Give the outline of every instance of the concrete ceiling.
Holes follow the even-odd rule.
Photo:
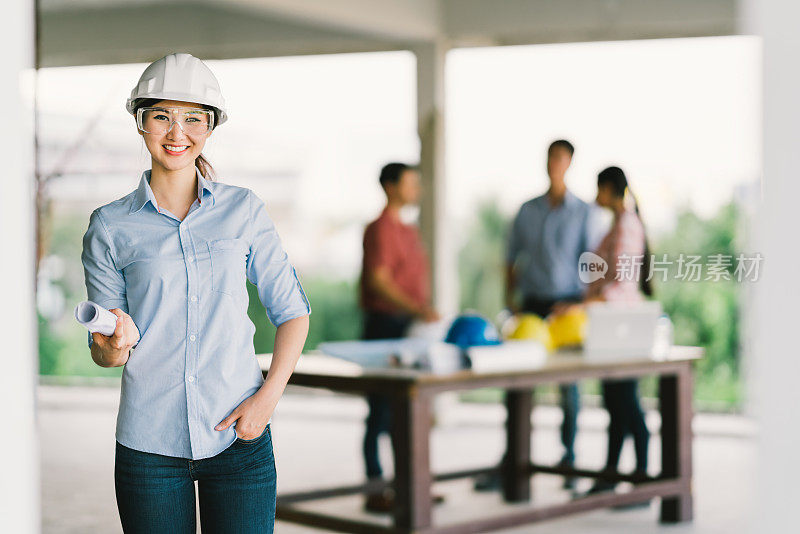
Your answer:
[[[138,62],[148,62],[177,49],[208,59],[260,57],[408,49],[420,44],[438,41],[448,46],[478,46],[721,35],[737,34],[738,0],[222,0],[40,0],[40,63],[41,67]]]

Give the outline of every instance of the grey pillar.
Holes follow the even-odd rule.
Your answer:
[[[432,278],[434,302],[440,313],[452,313],[458,310],[458,288],[457,267],[455,259],[454,241],[448,231],[445,209],[447,189],[445,181],[445,127],[444,120],[445,98],[444,76],[445,62],[448,46],[443,40],[417,46],[412,49],[417,58],[417,93],[418,127],[421,145],[420,167],[424,189],[420,220],[422,235],[431,258]]]

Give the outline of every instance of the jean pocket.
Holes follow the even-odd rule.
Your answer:
[[[233,296],[246,291],[246,255],[247,249],[246,240],[239,238],[213,240],[207,243],[211,265],[211,290]]]
[[[255,438],[251,439],[243,439],[237,435],[236,442],[247,444],[254,443],[262,439],[269,431],[269,423],[265,428],[260,435]]]

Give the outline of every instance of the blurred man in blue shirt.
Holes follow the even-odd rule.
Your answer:
[[[558,305],[581,301],[585,288],[578,275],[579,256],[585,251],[592,250],[593,239],[592,207],[567,189],[565,177],[574,153],[574,147],[568,140],[556,140],[549,146],[547,164],[550,187],[546,193],[524,203],[513,221],[509,236],[506,259],[506,307],[514,313],[533,313],[546,318]],[[561,431],[561,440],[565,449],[560,466],[574,466],[574,443],[576,434],[579,397],[577,384],[560,385],[561,403],[564,415]],[[476,484],[477,489],[487,489],[499,485],[497,480],[490,481],[484,480]],[[564,487],[571,489],[576,481],[572,478],[566,478]]]

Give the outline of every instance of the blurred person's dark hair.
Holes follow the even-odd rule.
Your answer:
[[[211,164],[202,153],[195,159],[195,164],[199,169],[201,174],[206,180],[215,181],[216,174]],[[140,99],[135,102],[133,114],[135,116],[138,109],[142,107],[150,107],[154,106],[163,99],[153,98],[148,99]],[[216,114],[219,113],[214,107],[203,104],[198,104],[201,108],[212,111]],[[217,124],[212,124],[212,130],[216,125]],[[214,121],[216,121],[216,115],[215,116]]]
[[[611,166],[600,172],[598,176],[598,187],[605,185],[609,186],[613,195],[618,198],[624,198],[626,189],[633,201],[636,214],[644,226],[641,216],[637,200],[630,187],[626,176],[622,169],[615,166]],[[644,254],[642,269],[639,275],[639,286],[641,291],[647,296],[653,296],[653,288],[650,282],[649,277],[651,266],[650,248],[645,235]]]
[[[566,149],[569,153],[571,158],[574,153],[574,146],[568,141],[564,139],[560,139],[555,141],[554,141],[549,145],[548,150],[548,156],[552,151],[553,149],[557,147]]]
[[[393,162],[385,165],[381,170],[379,178],[379,182],[384,189],[390,184],[398,184],[403,173],[408,170],[415,170],[414,166],[403,163]]]

